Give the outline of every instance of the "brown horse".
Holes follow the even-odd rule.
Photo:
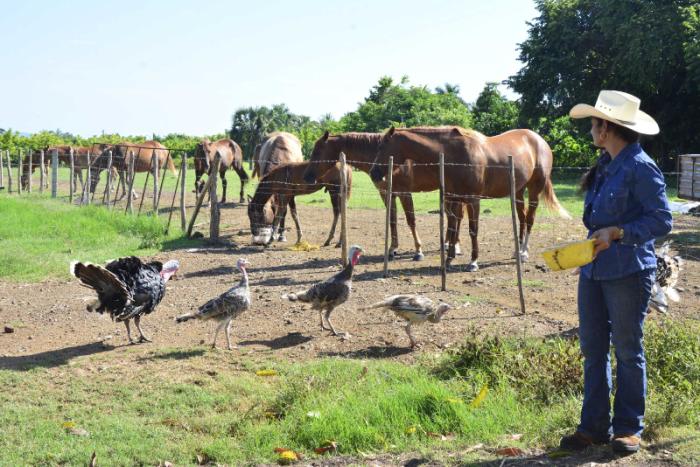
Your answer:
[[[358,169],[368,173],[376,156],[382,136],[382,133],[345,133],[337,135],[330,135],[328,131],[316,141],[310,159],[311,164],[304,175],[304,180],[308,183],[314,183],[319,175],[323,174],[337,162],[341,152],[345,153],[347,162]],[[413,259],[417,261],[423,259],[422,243],[416,230],[416,221],[412,196],[407,192],[392,195],[391,202],[390,222],[391,236],[390,256],[395,256],[399,245],[397,227],[397,219],[396,198],[398,197],[402,205],[406,220],[414,240],[415,251]],[[384,203],[386,204],[386,182],[382,180],[374,183],[379,192]],[[403,177],[402,173],[395,171],[393,183]],[[392,187],[392,192],[397,191]]]
[[[71,149],[73,151],[74,157],[73,190],[77,193],[77,180],[79,179],[82,188],[83,182],[82,169],[88,169],[87,154],[97,155],[109,145],[101,144],[90,147],[85,147],[65,145],[55,146],[48,146],[44,149],[45,177],[45,186],[48,186],[48,169],[51,163],[51,159],[54,152],[58,153],[58,159],[59,163],[69,166]],[[23,174],[21,180],[24,189],[28,188],[29,158],[28,154],[23,161]],[[39,151],[32,152],[32,173],[40,165],[41,155]],[[113,170],[113,176],[117,175],[116,170]]]
[[[328,246],[333,239],[340,211],[340,199],[341,171],[338,165],[333,166],[319,178],[319,182],[311,184],[304,182],[303,176],[310,164],[308,161],[281,165],[271,170],[260,182],[253,197],[249,198],[248,213],[254,243],[270,244],[272,240],[272,234],[277,226],[286,214],[287,206],[291,207],[291,213],[297,229],[297,244],[302,240],[303,234],[296,211],[295,196],[313,193],[324,188],[329,194],[333,209],[333,220],[329,234],[323,246]],[[345,173],[348,185],[348,198],[350,195],[350,189],[352,178],[352,170],[347,166]],[[277,197],[277,203],[268,203],[273,196]],[[336,247],[341,246],[339,241]]]
[[[373,181],[380,181],[386,174],[389,155],[393,155],[395,164],[403,165],[401,170],[408,175],[400,179],[395,185],[397,191],[432,191],[439,188],[439,154],[443,153],[447,169],[445,175],[445,193],[448,208],[456,219],[454,225],[459,226],[463,212],[459,203],[466,202],[472,248],[472,256],[467,271],[478,270],[478,222],[481,198],[496,198],[508,196],[510,192],[508,156],[512,154],[515,171],[516,199],[517,212],[520,225],[520,254],[523,259],[528,258],[528,240],[533,225],[540,194],[544,196],[545,203],[562,217],[571,218],[559,203],[552,187],[551,174],[553,155],[547,143],[535,132],[522,129],[512,130],[493,137],[487,137],[477,132],[457,127],[420,127],[405,129],[389,129],[382,138],[375,163],[370,171]],[[450,260],[455,257],[454,230],[447,234],[450,245],[448,256]],[[524,193],[527,187],[529,207],[525,208]]]
[[[176,175],[174,164],[169,154],[169,150],[160,143],[156,141],[146,141],[142,143],[131,143],[125,142],[106,148],[102,152],[92,163],[90,167],[91,184],[89,192],[94,193],[96,187],[99,181],[101,171],[107,168],[108,163],[109,151],[112,151],[112,164],[116,169],[119,174],[119,182],[123,188],[122,197],[126,194],[127,173],[129,168],[131,157],[134,157],[134,172],[148,172],[152,170],[152,157],[155,153],[159,165],[159,169],[163,169],[166,165],[173,175]]]
[[[222,204],[226,202],[227,181],[225,177],[227,170],[232,169],[237,173],[241,181],[240,198],[240,203],[244,203],[244,190],[249,178],[243,167],[243,152],[239,145],[231,139],[222,139],[214,142],[204,139],[196,146],[194,155],[195,181],[195,189],[197,193],[200,193],[204,186],[204,182],[200,180],[204,172],[209,173],[211,164],[214,160],[216,153],[220,154],[222,162],[219,172],[223,188]]]
[[[267,135],[261,147],[257,163],[258,176],[262,178],[278,165],[299,162],[303,162],[303,155],[300,141],[295,135],[285,132],[274,132]],[[280,209],[285,214],[279,224],[278,241],[287,241],[284,234],[285,226],[286,209]],[[278,200],[275,195],[267,201],[273,205],[279,205]],[[273,209],[271,206],[266,209]]]

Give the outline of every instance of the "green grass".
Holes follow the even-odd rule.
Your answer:
[[[505,446],[553,448],[560,436],[576,427],[581,397],[581,363],[576,340],[477,338],[475,333],[462,346],[445,356],[428,357],[415,365],[386,361],[361,361],[337,358],[299,363],[253,361],[250,357],[195,348],[190,350],[164,349],[137,356],[133,351],[113,356],[108,352],[85,356],[55,368],[33,362],[0,372],[0,427],[0,465],[85,464],[94,450],[101,465],[154,465],[165,460],[178,464],[193,464],[199,454],[213,462],[237,465],[276,461],[275,448],[282,447],[301,452],[307,458],[315,458],[314,449],[331,440],[338,443],[338,454],[360,456],[364,453],[420,452],[435,459],[481,442],[489,449]],[[700,416],[700,351],[696,323],[669,323],[648,328],[650,380],[647,441],[674,442],[674,459],[683,461],[697,454]],[[78,436],[67,431],[66,422],[87,431],[90,436]],[[491,456],[483,451],[451,461],[468,461]],[[278,376],[256,376],[255,369],[276,369]],[[124,360],[135,358],[143,365],[124,364]],[[518,442],[509,438],[512,433],[524,434]],[[481,403],[474,403],[481,391],[487,391]]]
[[[13,280],[34,281],[49,277],[64,277],[68,275],[68,263],[76,259],[101,263],[110,258],[127,255],[149,255],[159,250],[166,239],[162,220],[147,216],[136,217],[94,206],[76,207],[63,202],[32,194],[19,197],[0,194],[0,278]]]

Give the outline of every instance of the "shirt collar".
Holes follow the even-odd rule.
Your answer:
[[[625,148],[623,148],[619,154],[607,164],[606,171],[608,175],[612,175],[616,173],[628,158],[635,154],[639,153],[641,150],[640,144],[635,142],[635,143],[628,144]]]

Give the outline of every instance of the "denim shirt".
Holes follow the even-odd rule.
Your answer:
[[[586,193],[584,204],[583,224],[589,229],[588,238],[595,231],[605,227],[616,226],[624,229],[624,235],[621,240],[612,242],[609,248],[599,253],[593,262],[581,268],[581,273],[593,280],[610,280],[624,277],[643,270],[656,268],[656,259],[654,247],[655,238],[668,234],[672,227],[672,217],[666,195],[663,175],[651,158],[644,152],[638,143],[632,143],[624,148],[614,160],[607,152],[600,156],[593,183]]]

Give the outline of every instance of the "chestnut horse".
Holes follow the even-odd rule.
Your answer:
[[[48,169],[51,163],[51,159],[54,152],[58,153],[58,159],[59,163],[69,166],[70,162],[70,153],[73,149],[74,159],[73,190],[77,193],[77,181],[79,178],[82,188],[83,182],[82,169],[88,169],[87,154],[96,155],[101,153],[108,145],[103,144],[97,145],[90,147],[85,147],[65,145],[57,146],[48,146],[44,149],[45,179],[46,186],[48,186]],[[27,154],[23,161],[23,174],[21,180],[24,189],[28,187],[29,157]],[[32,173],[40,164],[41,157],[39,151],[34,151],[32,155]],[[113,170],[113,176],[117,175],[116,170]]]
[[[397,191],[432,191],[439,188],[439,154],[443,152],[445,163],[449,168],[445,172],[445,197],[452,216],[456,216],[456,226],[460,224],[463,213],[460,202],[466,202],[472,248],[471,262],[466,270],[475,272],[478,268],[478,223],[481,198],[498,198],[510,195],[510,184],[508,156],[512,154],[515,173],[517,215],[520,223],[520,254],[523,260],[528,258],[528,241],[541,193],[548,208],[558,212],[561,217],[570,218],[568,213],[559,203],[552,187],[551,174],[553,158],[551,149],[541,136],[532,131],[523,129],[511,130],[499,135],[487,137],[477,132],[457,127],[425,127],[398,129],[392,127],[382,138],[375,162],[369,173],[374,181],[380,181],[386,175],[388,158],[393,155],[395,164],[403,165],[401,169],[407,176],[400,178],[395,184]],[[451,262],[455,255],[455,233],[454,229],[447,234],[450,245],[448,257]],[[529,208],[525,207],[524,194],[527,187]]]
[[[219,172],[223,188],[222,204],[226,202],[227,181],[225,177],[226,171],[230,169],[234,170],[238,175],[241,181],[240,198],[240,203],[244,203],[244,188],[249,178],[243,167],[243,152],[239,145],[231,139],[222,139],[214,142],[204,139],[196,146],[194,155],[195,181],[195,188],[197,193],[200,193],[204,186],[204,182],[200,180],[204,172],[209,173],[211,164],[214,160],[217,152],[220,154],[222,162]]]
[[[140,143],[135,143],[123,142],[107,148],[92,162],[90,169],[91,183],[90,192],[93,193],[99,181],[101,171],[106,169],[108,163],[109,151],[112,150],[112,164],[116,169],[119,174],[119,182],[123,188],[122,197],[126,194],[126,190],[127,174],[132,155],[134,158],[134,172],[148,172],[152,170],[152,157],[155,152],[159,165],[159,169],[165,168],[165,164],[174,176],[176,174],[174,164],[167,148],[157,141],[147,141]]]
[[[316,141],[310,159],[311,164],[304,175],[304,180],[308,183],[313,183],[337,161],[341,152],[345,153],[347,163],[368,174],[376,156],[382,136],[382,133],[357,133],[353,132],[336,135],[331,135],[326,131],[324,135]],[[392,195],[391,202],[390,222],[391,236],[390,256],[395,257],[399,244],[397,226],[397,219],[396,198],[398,197],[402,205],[406,220],[414,240],[415,251],[413,259],[417,261],[423,259],[422,243],[416,230],[416,221],[412,195],[408,192]],[[373,182],[380,194],[383,201],[386,205],[386,181]],[[395,170],[393,181],[394,185],[403,175]],[[392,192],[397,191],[392,187]]]
[[[263,141],[260,151],[259,156],[256,161],[256,169],[259,177],[263,177],[279,165],[303,161],[303,157],[301,144],[299,140],[295,135],[285,132],[274,132],[267,135]],[[280,209],[285,215],[281,219],[279,224],[278,241],[287,241],[284,233],[285,225],[286,209]],[[267,201],[277,206],[279,200],[274,196]],[[266,209],[273,209],[271,206]],[[274,237],[274,230],[272,234]]]
[[[286,213],[287,206],[291,207],[291,214],[297,228],[297,244],[302,240],[303,234],[296,211],[295,196],[309,194],[325,188],[330,197],[333,210],[333,220],[329,234],[323,246],[328,246],[333,239],[340,211],[340,196],[341,174],[339,165],[334,165],[319,178],[319,182],[311,184],[305,183],[303,176],[311,163],[307,161],[281,165],[273,169],[265,176],[261,180],[253,197],[249,199],[248,212],[253,238],[253,243],[262,243],[269,244],[272,240],[272,234],[279,223]],[[348,165],[345,172],[348,188],[349,198],[352,178],[352,171]],[[268,202],[274,195],[279,200],[274,205]],[[339,240],[335,247],[341,246]]]

